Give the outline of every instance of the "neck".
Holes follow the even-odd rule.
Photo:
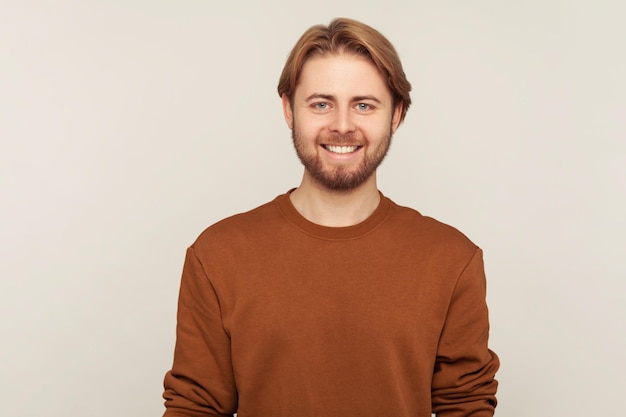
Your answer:
[[[375,174],[358,188],[347,191],[334,191],[325,188],[309,178],[306,173],[299,187],[292,192],[290,196],[291,202],[299,213],[308,220],[319,225],[331,227],[343,227],[355,225],[365,220],[376,210],[380,201],[380,194],[377,188]]]

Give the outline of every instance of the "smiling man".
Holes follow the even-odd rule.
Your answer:
[[[367,25],[348,19],[336,19],[327,26],[316,25],[305,32],[289,55],[278,85],[285,119],[304,170],[300,186],[251,211],[222,220],[206,229],[188,249],[180,287],[176,344],[173,367],[165,376],[165,417],[233,416],[246,417],[320,416],[397,417],[493,416],[496,403],[498,358],[488,347],[489,328],[482,251],[458,230],[394,203],[377,189],[376,170],[388,152],[392,136],[410,108],[410,87],[395,49],[383,35]]]

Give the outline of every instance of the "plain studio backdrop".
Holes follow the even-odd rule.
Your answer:
[[[383,32],[396,46],[413,87],[414,102],[379,173],[379,188],[395,201],[459,228],[485,251],[491,321],[491,346],[501,357],[498,416],[622,416],[621,397],[626,386],[626,270],[624,266],[626,198],[626,49],[625,8],[620,1],[321,1],[312,3],[291,1],[4,1],[0,5],[0,376],[2,416],[157,416],[162,414],[162,381],[173,355],[177,293],[185,250],[205,227],[226,216],[258,206],[297,185],[302,175],[282,113],[275,85],[289,50],[307,27],[342,15],[362,20]]]

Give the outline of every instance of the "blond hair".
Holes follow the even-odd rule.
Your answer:
[[[292,101],[301,72],[307,60],[314,56],[350,52],[367,58],[379,71],[383,75],[392,94],[394,106],[402,104],[402,113],[399,121],[403,121],[411,102],[410,94],[411,86],[404,73],[398,54],[389,40],[376,30],[365,24],[355,20],[344,18],[336,18],[328,26],[316,25],[308,29],[300,38],[290,53],[281,74],[277,88],[279,96],[285,95]]]

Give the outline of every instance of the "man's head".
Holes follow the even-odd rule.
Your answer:
[[[328,26],[316,25],[308,29],[300,38],[289,55],[279,80],[278,89],[279,97],[285,95],[292,101],[304,65],[312,57],[331,54],[350,53],[363,56],[373,64],[387,81],[387,85],[393,97],[394,106],[402,105],[400,122],[402,122],[411,103],[410,93],[411,86],[404,73],[400,59],[393,45],[380,32],[365,24],[354,20],[343,18],[339,18],[332,21]]]
[[[278,91],[282,99],[285,118],[292,131],[292,136],[297,154],[305,168],[305,178],[328,190],[339,191],[351,191],[367,183],[375,186],[375,172],[387,153],[391,142],[391,137],[403,119],[410,104],[410,85],[404,74],[398,57],[392,45],[377,31],[361,23],[346,19],[336,19],[328,27],[314,26],[307,31],[296,44],[287,61],[279,82]]]

